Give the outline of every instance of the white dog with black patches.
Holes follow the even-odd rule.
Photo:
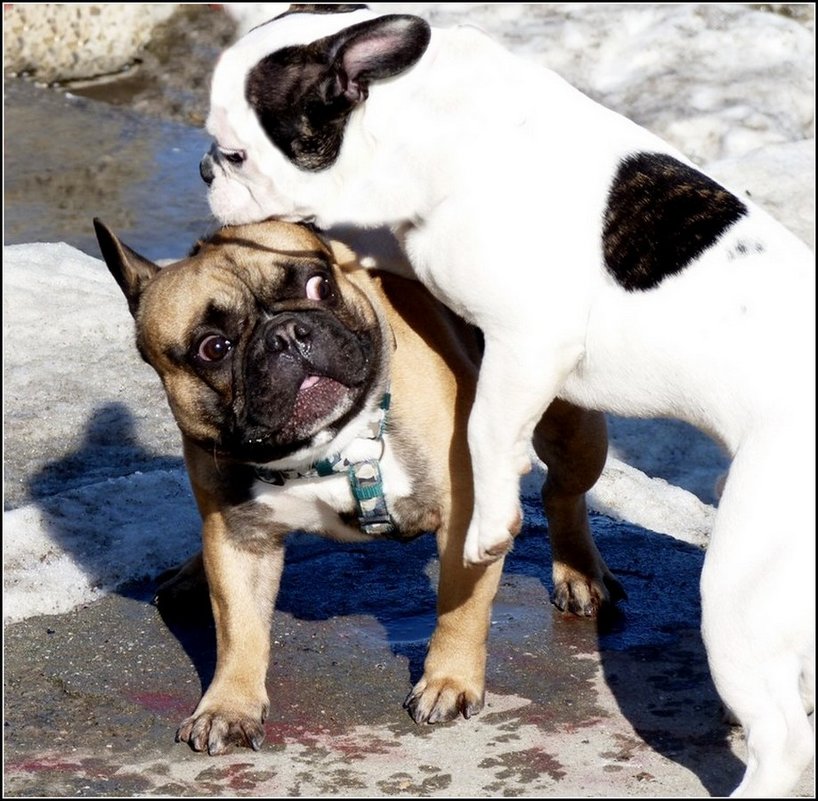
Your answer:
[[[703,636],[717,691],[745,728],[749,753],[746,773],[735,795],[775,797],[792,789],[813,755],[813,735],[809,720],[814,692],[815,267],[812,251],[765,213],[721,187],[658,137],[592,101],[554,74],[515,57],[473,27],[437,30],[413,15],[380,15],[359,6],[295,9],[255,29],[224,53],[215,71],[208,128],[216,143],[200,164],[213,212],[224,223],[242,223],[270,217],[313,221],[318,225],[393,226],[420,280],[446,304],[485,332],[485,354],[468,432],[475,477],[475,511],[466,542],[465,561],[483,563],[507,551],[520,527],[519,474],[528,467],[531,429],[555,397],[622,415],[680,418],[713,435],[733,456],[701,578]]]

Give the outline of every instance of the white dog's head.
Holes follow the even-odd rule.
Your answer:
[[[424,20],[410,15],[379,15],[363,6],[335,6],[292,6],[290,10],[253,30],[222,54],[213,76],[210,112],[206,126],[215,143],[201,161],[200,172],[209,189],[208,196],[212,212],[222,223],[247,223],[273,217],[296,221],[320,215],[315,201],[339,179],[331,174],[343,148],[362,147],[362,143],[347,142],[350,116],[367,99],[370,83],[396,76],[413,66],[422,56],[430,41],[430,28]]]

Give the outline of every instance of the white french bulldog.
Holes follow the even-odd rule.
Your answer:
[[[808,717],[814,698],[815,565],[815,266],[812,251],[764,212],[723,188],[658,137],[585,97],[553,73],[515,57],[475,28],[434,29],[415,15],[380,15],[357,5],[292,10],[252,31],[222,55],[213,79],[208,130],[216,142],[200,166],[214,214],[228,224],[274,217],[330,225],[393,226],[421,283],[485,334],[485,354],[468,431],[477,499],[464,553],[469,564],[491,560],[506,552],[520,526],[519,474],[528,467],[532,428],[555,397],[622,415],[680,418],[705,430],[733,456],[701,578],[703,636],[713,677],[722,699],[745,728],[749,757],[737,796],[775,796],[789,792],[813,757],[813,734]]]

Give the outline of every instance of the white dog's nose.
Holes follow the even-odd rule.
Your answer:
[[[209,186],[212,184],[215,176],[213,167],[214,163],[212,155],[212,147],[211,150],[202,157],[199,166],[200,175],[203,181]]]

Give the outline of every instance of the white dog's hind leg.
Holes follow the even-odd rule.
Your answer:
[[[755,710],[755,718],[744,725],[748,751],[747,766],[743,780],[731,795],[735,797],[760,798],[772,798],[787,795],[796,784],[813,756],[812,740],[813,731],[800,698],[782,686],[782,690],[777,696],[773,690],[765,694],[765,689],[757,689],[761,696],[758,706],[766,700],[766,708]],[[770,677],[775,684],[791,685],[796,679],[797,670],[782,670],[778,677]]]
[[[814,455],[806,430],[792,431],[789,424],[754,433],[740,448],[729,473],[702,573],[702,629],[713,678],[721,697],[745,729],[748,753],[746,773],[733,795],[747,797],[778,797],[792,791],[813,755],[813,732],[807,715],[815,689],[806,685],[813,681],[815,609],[814,514]]]
[[[541,346],[526,348],[526,342],[531,340],[530,331],[527,337],[523,335],[503,340],[492,338],[486,333],[485,353],[481,365],[475,400],[469,420],[468,437],[473,469],[475,492],[474,514],[466,537],[464,560],[468,565],[493,561],[507,552],[520,528],[522,521],[519,493],[520,476],[530,468],[530,444],[534,428],[581,356],[581,347],[548,348],[546,353]]]

